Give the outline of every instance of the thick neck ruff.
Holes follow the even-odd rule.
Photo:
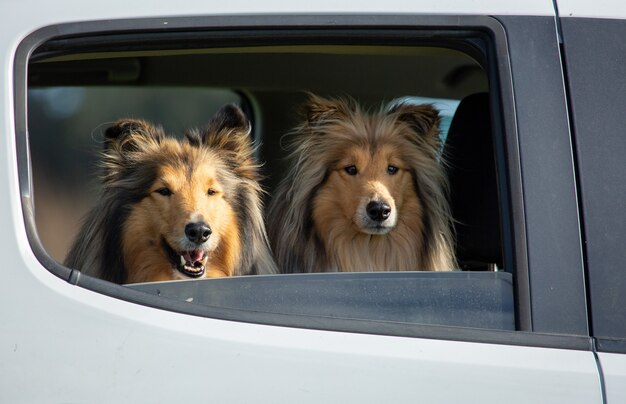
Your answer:
[[[373,235],[357,232],[351,228],[332,231],[327,235],[325,245],[330,267],[337,271],[348,272],[395,271],[417,270],[424,269],[424,263],[420,261],[418,253],[421,249],[421,237],[400,225],[387,234],[383,235]]]

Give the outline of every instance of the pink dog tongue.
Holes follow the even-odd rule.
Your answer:
[[[186,251],[183,256],[183,257],[187,263],[188,262],[192,264],[202,259],[204,254],[203,251],[199,250],[194,250],[192,251]]]

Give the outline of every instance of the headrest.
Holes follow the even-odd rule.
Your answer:
[[[500,212],[492,129],[488,93],[477,93],[464,98],[460,103],[453,117],[445,145],[444,151],[448,166],[448,173],[451,191],[451,209],[455,221],[457,258],[463,269],[480,269],[485,270],[488,265],[496,264],[502,269],[502,254]]]

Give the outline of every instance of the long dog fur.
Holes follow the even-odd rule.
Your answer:
[[[438,111],[429,105],[415,105],[400,103],[384,108],[373,114],[367,113],[352,100],[340,99],[326,99],[312,94],[305,106],[303,122],[290,133],[292,140],[288,145],[290,169],[273,196],[268,215],[270,240],[279,269],[282,273],[301,272],[420,270],[446,271],[457,268],[453,252],[453,239],[450,210],[447,200],[448,187],[440,152]],[[416,200],[412,201],[413,211],[399,213],[401,217],[396,228],[386,235],[373,235],[357,233],[346,228],[345,224],[334,224],[334,217],[314,219],[315,204],[332,204],[327,195],[322,202],[319,197],[332,171],[349,148],[357,148],[370,154],[384,145],[389,145],[408,168],[411,176]],[[337,195],[343,190],[334,190]]]
[[[123,240],[125,224],[138,204],[150,195],[150,189],[157,179],[158,168],[164,165],[179,167],[189,173],[197,164],[197,159],[213,159],[220,181],[225,189],[224,198],[232,208],[238,228],[234,229],[229,264],[222,262],[226,275],[239,275],[275,273],[276,269],[269,248],[262,211],[262,190],[259,184],[259,167],[254,157],[254,148],[250,139],[250,126],[240,109],[233,105],[227,105],[219,111],[204,130],[191,130],[182,141],[166,136],[161,127],[155,127],[145,121],[129,119],[121,120],[105,131],[105,149],[101,156],[101,162],[103,191],[97,203],[88,215],[65,261],[66,266],[78,269],[83,273],[117,283],[126,283],[129,279],[129,273],[138,269],[128,267],[124,246],[134,243],[141,249],[140,240]],[[154,246],[155,240],[141,242]],[[149,272],[151,268],[147,267],[139,270]],[[159,256],[153,259],[157,262],[163,257]]]

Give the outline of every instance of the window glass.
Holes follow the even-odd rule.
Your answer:
[[[419,198],[433,198],[429,186],[450,174],[458,177],[456,183],[469,183],[458,172],[477,173],[476,161],[488,168],[481,186],[468,192],[452,192],[451,212],[456,226],[457,206],[463,206],[463,226],[473,227],[472,218],[483,219],[480,200],[494,201],[486,227],[462,228],[463,237],[489,249],[450,243],[452,258],[460,247],[459,265],[448,264],[441,272],[419,272],[419,265],[394,261],[402,272],[390,267],[383,273],[372,265],[356,266],[351,274],[291,274],[318,270],[302,270],[299,264],[285,265],[273,243],[277,275],[204,279],[204,275],[221,275],[204,268],[199,280],[193,277],[201,259],[196,250],[179,250],[162,241],[162,249],[171,261],[180,260],[180,271],[188,277],[125,281],[105,277],[114,287],[107,292],[115,295],[114,283],[130,284],[123,288],[161,297],[165,308],[171,302],[184,302],[208,309],[219,308],[289,315],[514,330],[513,275],[503,264],[497,191],[491,129],[473,125],[471,118],[456,118],[462,111],[483,124],[490,122],[488,74],[476,59],[451,47],[375,45],[330,45],[320,44],[153,52],[133,52],[91,55],[80,54],[40,60],[29,65],[28,126],[37,232],[47,255],[63,264],[87,214],[102,197],[102,170],[99,166],[107,129],[121,118],[142,119],[163,127],[164,132],[180,136],[189,128],[202,128],[226,103],[239,105],[253,129],[245,134],[259,140],[255,154],[262,166],[257,177],[266,193],[261,196],[262,208],[279,199],[280,182],[290,170],[288,143],[296,127],[323,125],[318,119],[342,108],[313,106],[312,98],[359,103],[363,116],[380,111],[394,115],[394,128],[412,132],[425,144],[433,146],[432,177],[415,179],[422,169],[395,160],[386,162],[384,175],[391,177],[403,169],[408,179],[397,192],[412,190]],[[160,173],[150,180],[150,193],[165,201],[176,193],[167,174]],[[227,192],[232,201],[246,199],[240,187],[225,189],[205,184],[207,197]],[[360,169],[355,162],[344,162],[345,167],[322,167],[354,178]],[[287,220],[286,210],[263,209],[261,221]],[[433,238],[409,251],[436,249],[443,233],[435,230]],[[194,237],[212,237],[213,228],[193,228]],[[249,163],[235,159],[226,163],[230,170],[242,170]],[[439,214],[446,213],[441,204],[448,199],[434,199],[430,206]],[[426,138],[434,121],[439,123],[439,139]],[[249,218],[233,210],[222,215],[244,222]],[[236,114],[218,124],[218,131],[237,122]],[[444,226],[431,216],[423,224],[424,228]],[[499,235],[488,241],[474,239],[475,233]],[[480,155],[475,161],[458,160],[459,154]],[[383,205],[377,219],[367,210],[372,221],[386,221]],[[425,104],[429,106],[416,116],[413,107]],[[300,254],[307,248],[294,248],[287,253]],[[432,119],[431,107],[437,110],[439,119]],[[395,254],[387,254],[383,265],[392,260]],[[78,280],[89,287],[89,276]],[[330,266],[322,271],[335,272],[339,268]],[[261,260],[259,265],[268,269],[269,262]],[[334,196],[350,193],[344,188]],[[346,117],[330,118],[335,123]],[[441,198],[447,198],[442,184]]]

